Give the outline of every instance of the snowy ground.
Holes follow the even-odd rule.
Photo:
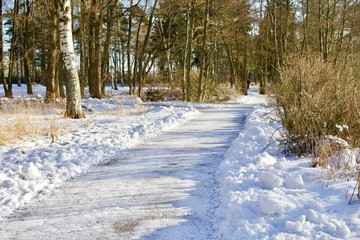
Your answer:
[[[216,235],[220,239],[316,239],[360,239],[360,204],[348,205],[351,196],[356,183],[353,179],[344,178],[336,179],[343,170],[315,168],[309,168],[311,159],[303,158],[287,157],[280,153],[278,143],[274,142],[264,149],[272,139],[280,138],[278,132],[274,134],[281,126],[273,121],[274,117],[270,108],[263,106],[256,106],[248,116],[243,130],[232,144],[218,170],[219,190],[221,204],[215,214],[223,220]],[[342,165],[350,166],[360,160],[359,149],[347,150],[342,153],[342,157],[335,159]],[[238,100],[239,103],[257,104],[263,100],[256,95],[251,95]]]
[[[80,120],[63,119],[62,115],[52,116],[59,126],[68,125],[68,133],[58,136],[53,143],[51,137],[36,139],[25,139],[12,145],[0,147],[0,196],[0,217],[7,216],[15,209],[24,205],[34,198],[38,198],[49,193],[64,182],[86,171],[90,166],[108,161],[121,153],[124,149],[132,148],[147,140],[156,136],[165,130],[173,128],[184,122],[198,111],[190,107],[180,108],[142,105],[139,99],[118,95],[112,98],[100,100],[94,99],[84,99],[83,103],[87,108],[86,112],[87,118]],[[14,94],[15,98],[26,96],[26,85],[21,88],[14,86]],[[39,99],[44,95],[44,86],[34,86],[34,96]]]
[[[185,191],[205,179],[199,169],[216,173],[216,180],[207,185],[198,185],[204,187],[204,199],[215,197],[207,190],[216,188],[218,197],[212,205],[203,209],[211,209],[216,206],[213,227],[207,226],[210,218],[209,214],[201,214],[201,204],[193,204],[198,201],[178,201],[177,210],[155,204],[157,211],[173,217],[164,222],[142,228],[131,236],[123,237],[136,239],[146,231],[149,239],[186,239],[187,233],[179,230],[179,225],[191,230],[199,228],[200,239],[209,239],[209,231],[214,231],[214,239],[360,239],[360,215],[359,204],[347,205],[356,183],[353,179],[333,177],[340,175],[333,169],[309,168],[311,159],[290,157],[283,156],[276,141],[269,145],[272,138],[279,136],[273,132],[282,126],[272,121],[271,108],[265,106],[266,98],[255,93],[255,88],[252,88],[249,96],[243,97],[233,102],[241,106],[251,107],[241,131],[227,151],[220,165],[215,164],[204,168],[199,164],[188,165],[188,172],[179,172],[175,174],[190,173],[194,174],[185,185],[178,179],[166,183],[155,180],[154,175],[146,181],[134,185],[134,191],[142,185],[150,184],[148,190],[158,191],[151,184],[165,184],[175,195],[166,197],[169,205],[178,197],[185,199],[201,195],[200,189],[192,195]],[[194,109],[222,109],[225,105],[193,105],[185,103],[173,103],[144,105],[136,99],[117,95],[107,100],[85,99],[84,103],[91,112],[86,112],[88,117],[83,120],[66,120],[70,127],[69,133],[59,136],[53,144],[49,138],[33,139],[25,139],[13,145],[0,147],[0,213],[1,219],[0,234],[4,239],[4,227],[14,210],[45,198],[66,181],[77,178],[95,164],[105,166],[114,159],[128,149],[158,141],[165,132],[177,130],[181,132],[183,127],[189,127],[185,123],[199,117],[199,111]],[[189,215],[195,206],[199,207],[199,214],[204,217],[204,225],[189,226],[191,218],[179,218],[184,215]],[[350,165],[359,160],[359,149],[352,151],[348,150],[343,153]],[[167,167],[175,168],[179,163],[167,156]],[[43,87],[34,87],[35,96],[40,98],[43,93]],[[140,164],[133,164],[130,169],[137,171],[144,167]],[[18,89],[16,95],[25,95],[24,88]],[[130,191],[123,185],[115,185],[124,191]],[[28,213],[17,216],[21,222]],[[120,230],[131,226],[115,225]],[[61,225],[61,218],[51,226]],[[130,225],[140,225],[136,218]],[[33,221],[41,220],[42,225],[44,219],[32,218]],[[119,93],[108,89],[108,94]],[[10,218],[15,223],[19,223],[15,218]],[[90,220],[94,220],[94,216],[88,215]],[[146,171],[153,171],[153,165]],[[141,198],[137,201],[147,201]],[[125,211],[121,214],[131,214]],[[158,230],[163,225],[163,231]],[[135,154],[134,159],[140,158]],[[181,221],[188,221],[187,225]]]
[[[207,240],[212,238],[220,220],[214,217],[214,212],[218,204],[216,193],[216,179],[215,174],[222,159],[231,142],[238,134],[245,118],[247,110],[238,105],[230,104],[221,107],[203,110],[195,116],[188,120],[187,124],[172,129],[132,149],[128,149],[104,164],[93,166],[87,173],[76,178],[61,187],[50,196],[37,203],[33,203],[26,207],[15,211],[6,221],[0,222],[0,227],[3,237],[22,239],[145,239],[151,240],[166,239],[181,240],[179,239]]]

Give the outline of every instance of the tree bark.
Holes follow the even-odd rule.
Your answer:
[[[4,85],[5,97],[11,98],[13,97],[12,90],[12,82],[14,71],[14,69],[16,58],[15,54],[16,50],[17,38],[18,32],[17,34],[18,28],[18,22],[19,4],[18,0],[14,0],[13,22],[13,28],[11,40],[10,52],[9,61],[8,72],[8,76],[7,80],[4,80]]]
[[[0,24],[0,82],[3,81],[5,81],[4,71],[3,54],[3,29],[2,24]],[[0,0],[0,23],[3,23],[2,22],[2,12],[3,6],[2,8],[3,2],[3,0]],[[3,85],[6,86],[6,85],[7,84]]]
[[[200,62],[200,68],[198,84],[197,95],[197,101],[200,102],[202,101],[203,86],[204,76],[206,72],[207,59],[208,55],[207,40],[207,31],[209,15],[209,0],[205,0],[204,18],[203,22],[203,26],[202,45],[202,50]]]
[[[225,46],[227,54],[228,60],[229,60],[230,74],[230,89],[232,90],[234,87],[236,80],[236,73],[235,66],[232,54],[230,50],[228,45],[226,44]]]
[[[112,0],[108,0],[107,13],[107,20],[106,24],[107,24],[106,28],[107,28],[105,40],[103,45],[103,49],[101,67],[101,77],[103,80],[108,78],[107,73],[109,62],[110,55],[109,52],[110,45],[113,32],[114,20],[115,14],[114,16],[115,10],[114,12],[115,5],[113,1]],[[103,81],[102,88],[102,94],[105,95],[105,81]]]
[[[102,97],[101,87],[102,85],[101,73],[102,47],[101,31],[102,15],[102,11],[101,6],[99,2],[94,0],[91,0],[89,16],[89,42],[88,63],[89,61],[88,70],[88,76],[89,88],[90,96],[92,97],[101,99]]]
[[[46,88],[46,103],[55,103],[56,99],[60,97],[59,87],[56,85],[57,81],[57,74],[58,52],[58,32],[57,28],[58,24],[58,15],[57,10],[51,0],[49,6],[50,7],[49,14],[50,12],[49,18],[51,26],[50,27],[50,48],[48,54],[47,76],[48,76]]]
[[[88,64],[87,59],[86,42],[86,38],[85,33],[87,29],[86,18],[86,9],[85,2],[81,1],[80,12],[80,30],[79,28],[80,34],[80,75],[79,75],[81,91],[81,95],[84,96],[85,94],[85,88],[88,82]]]
[[[126,74],[125,73],[125,67],[126,51],[124,42],[120,39],[119,47],[120,49],[119,58],[121,59],[120,63],[121,69],[119,72],[119,75],[121,87],[124,87],[124,82]]]
[[[191,78],[192,58],[193,38],[194,18],[195,8],[195,4],[196,0],[191,0],[190,2],[188,18],[187,34],[187,38],[186,51],[187,51],[186,56],[186,65],[185,63],[186,69],[185,81],[186,87],[186,101],[191,102],[192,98],[191,89]]]
[[[127,43],[126,47],[127,61],[127,80],[129,87],[129,94],[131,95],[135,95],[135,91],[132,80],[131,60],[131,48],[132,30],[132,16],[133,0],[130,0],[129,12],[128,21],[128,26]]]
[[[29,30],[30,32],[29,25],[31,8],[29,0],[25,0],[25,27],[23,35],[24,39],[23,43],[23,49],[24,69],[24,75],[25,81],[27,85],[27,94],[33,95],[32,85],[32,82],[30,68],[30,63],[29,58],[30,48],[29,43],[30,39]]]
[[[259,93],[264,95],[266,92],[267,72],[267,54],[265,53],[265,49],[264,47],[265,41],[267,38],[267,29],[263,29],[265,28],[264,24],[263,9],[263,0],[261,0],[260,3],[260,59],[261,57],[260,64],[260,89]]]
[[[71,4],[71,0],[54,0],[55,5],[59,4],[59,18],[60,40],[60,47],[63,54],[63,58],[65,71],[66,95],[66,109],[65,116],[71,118],[75,119],[79,119],[85,117],[84,113],[82,112],[81,97],[80,84],[77,70],[76,65],[74,48],[73,44],[72,27]]]

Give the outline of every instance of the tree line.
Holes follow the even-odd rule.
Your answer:
[[[279,68],[286,63],[285,57],[291,54],[299,54],[305,56],[315,54],[332,63],[353,61],[358,55],[360,29],[357,23],[360,19],[358,0],[164,0],[74,0],[70,1],[58,0],[1,0],[1,25],[0,57],[1,62],[0,75],[4,88],[6,97],[12,97],[12,82],[26,82],[28,94],[32,94],[32,86],[34,82],[46,85],[46,101],[50,103],[65,95],[69,90],[67,85],[68,68],[65,60],[68,52],[60,51],[60,47],[69,36],[60,28],[61,22],[70,22],[74,49],[73,56],[77,71],[73,71],[72,75],[77,75],[72,87],[79,85],[79,96],[85,96],[84,89],[88,87],[90,97],[101,98],[105,97],[105,84],[111,83],[116,90],[118,84],[129,86],[129,94],[142,96],[144,86],[154,83],[172,87],[180,92],[179,99],[186,101],[208,101],[223,85],[247,95],[248,81],[260,82],[260,93],[265,94],[268,82],[276,82],[279,78]],[[64,16],[64,11],[68,11],[68,17]]]

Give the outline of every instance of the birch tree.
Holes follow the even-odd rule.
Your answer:
[[[0,1],[0,32],[0,80],[3,81],[4,81],[4,72],[3,55],[3,35],[2,30],[3,32],[2,23],[2,6],[3,1],[1,0]]]
[[[80,84],[77,70],[76,66],[72,32],[71,0],[54,0],[55,7],[58,3],[59,11],[59,21],[60,43],[60,49],[63,55],[64,66],[65,70],[66,96],[66,111],[65,116],[71,118],[75,119],[79,119],[85,117],[84,113],[82,112]]]

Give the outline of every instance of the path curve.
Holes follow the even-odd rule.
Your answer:
[[[184,125],[176,129],[171,130],[134,149],[125,151],[118,157],[105,164],[96,166],[91,169],[85,174],[65,184],[51,195],[39,202],[31,204],[27,207],[16,211],[12,216],[0,222],[0,233],[1,239],[135,239],[205,240],[212,239],[217,221],[214,211],[218,204],[215,175],[216,170],[231,142],[238,134],[246,116],[247,109],[237,105],[225,105],[221,108],[205,109]]]

